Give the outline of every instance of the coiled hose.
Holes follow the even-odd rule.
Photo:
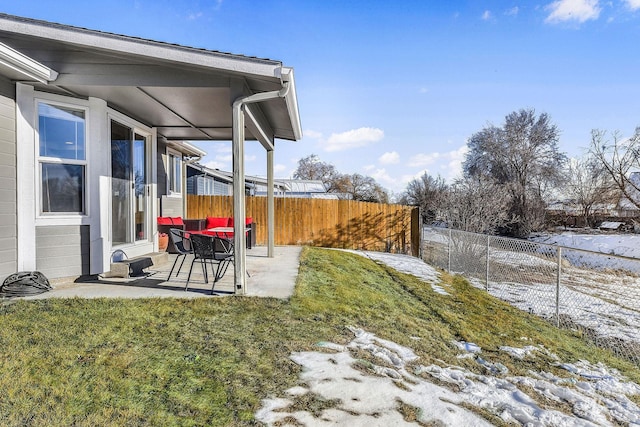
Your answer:
[[[12,274],[6,278],[0,288],[0,297],[4,298],[8,298],[30,296],[40,294],[51,290],[52,288],[47,278],[41,273],[37,271],[33,271],[31,272],[20,272]]]

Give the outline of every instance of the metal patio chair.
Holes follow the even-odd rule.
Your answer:
[[[176,274],[176,278],[178,276],[188,254],[193,254],[192,245],[189,237],[189,233],[177,228],[169,228],[169,237],[173,245],[167,249],[168,253],[177,254],[167,280],[169,280],[179,259],[182,257],[182,260]]]
[[[216,282],[222,278],[228,269],[229,264],[233,262],[233,245],[229,240],[215,236],[197,233],[191,233],[190,240],[193,246],[193,251],[194,257],[192,261],[185,289],[187,291],[194,263],[199,262],[202,266],[205,283],[208,283],[207,263],[211,265],[212,273],[214,273],[212,288],[212,294]],[[218,265],[214,270],[214,264]]]

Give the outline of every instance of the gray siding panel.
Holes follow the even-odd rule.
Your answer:
[[[162,196],[167,194],[167,173],[165,164],[166,162],[166,152],[167,146],[166,142],[159,138],[157,144],[157,187],[158,197]]]
[[[46,226],[36,228],[36,262],[37,270],[41,272],[48,278],[75,277],[90,274],[90,261],[89,226]]]
[[[175,197],[161,196],[161,212],[160,216],[168,217],[183,217],[183,199],[180,197]]]
[[[16,157],[16,124],[15,85],[3,79],[0,82],[0,225],[0,280],[17,271],[17,208],[16,185],[17,180]]]

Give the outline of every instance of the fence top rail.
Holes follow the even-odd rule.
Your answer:
[[[640,259],[623,255],[619,255],[584,249],[561,245],[538,242],[522,239],[500,236],[490,235],[470,232],[448,228],[435,226],[430,226],[425,228],[427,228],[452,231],[458,233],[472,234],[478,236],[487,236],[491,239],[496,239],[509,240],[533,244],[553,249],[559,249],[573,251],[588,254],[594,254],[614,258],[627,261],[640,261]]]

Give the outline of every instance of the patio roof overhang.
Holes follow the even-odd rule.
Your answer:
[[[267,172],[269,184],[273,183],[273,154],[275,139],[298,140],[302,137],[293,69],[283,66],[282,62],[177,45],[9,15],[0,13],[0,43],[16,54],[0,56],[0,74],[15,81],[32,85],[36,90],[81,98],[95,97],[105,100],[110,107],[156,129],[159,136],[184,149],[186,154],[195,157],[202,156],[198,149],[183,141],[213,140],[234,141],[234,178],[240,185],[234,186],[234,217],[244,217],[244,162],[243,147],[245,139],[259,140],[267,151]],[[241,226],[245,221],[236,221],[236,267],[234,271],[236,288],[245,292],[245,257]],[[273,191],[268,196],[268,216],[269,256],[273,256]],[[16,72],[11,63],[2,63],[7,56],[22,60]],[[27,72],[30,65],[42,67],[36,72]]]
[[[302,138],[293,71],[278,61],[256,58],[182,46],[7,15],[0,13],[0,42],[19,54],[36,62],[54,73],[47,77],[34,78],[20,73],[8,74],[13,79],[31,84],[38,90],[83,98],[94,97],[106,100],[109,106],[130,116],[151,127],[157,128],[158,134],[169,140],[233,140],[232,104],[237,98],[281,89],[286,84],[290,87],[287,96],[247,106],[247,139],[258,139],[268,150],[273,149],[274,139],[295,140]]]

